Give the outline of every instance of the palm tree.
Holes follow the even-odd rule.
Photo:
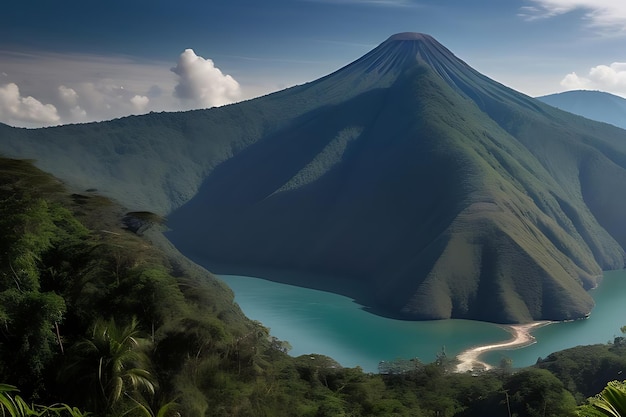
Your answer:
[[[626,417],[626,382],[610,381],[601,393],[589,399],[588,403],[578,408],[577,414],[582,417]]]
[[[137,320],[133,318],[130,324],[124,327],[118,327],[113,319],[108,321],[98,320],[94,326],[91,337],[78,342],[69,351],[71,359],[63,374],[68,382],[76,384],[78,389],[88,396],[90,405],[96,410],[104,409],[110,410],[124,398],[129,398],[135,401],[144,402],[146,393],[152,398],[156,389],[156,380],[149,370],[151,362],[147,352],[152,343],[146,338],[140,337]]]

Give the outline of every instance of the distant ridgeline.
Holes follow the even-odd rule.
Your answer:
[[[347,294],[380,314],[411,319],[471,318],[496,322],[576,319],[589,313],[594,304],[586,290],[595,286],[602,270],[624,267],[626,238],[626,130],[591,121],[557,109],[508,88],[480,74],[426,34],[396,34],[358,60],[321,79],[246,102],[202,111],[152,114],[96,123],[30,130],[0,126],[0,152],[8,156],[34,159],[39,167],[59,177],[76,189],[95,189],[123,203],[129,210],[154,212],[168,217],[171,241],[187,255],[218,272],[250,271],[258,275],[272,271],[293,271],[266,277]]]
[[[626,130],[626,99],[615,95],[599,91],[577,90],[560,93],[548,95],[540,97],[538,99],[557,108],[594,120],[612,124]]]

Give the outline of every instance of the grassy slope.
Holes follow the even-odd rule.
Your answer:
[[[348,99],[372,84],[383,85],[390,83],[386,78],[393,79],[393,75],[364,77],[347,74],[341,77],[326,77],[316,82],[294,87],[257,99],[218,108],[177,113],[152,113],[147,115],[127,117],[106,122],[81,124],[39,129],[18,129],[0,124],[0,156],[32,159],[40,169],[52,173],[74,189],[81,190],[97,188],[100,193],[114,199],[132,210],[147,210],[164,215],[188,201],[197,191],[202,182],[218,165],[252,144],[274,135],[276,131],[304,119],[321,107],[338,103]]]
[[[432,270],[428,290],[417,303],[437,299],[436,305],[446,305],[445,296],[456,290],[477,291],[476,286],[486,286],[483,301],[495,294],[506,301],[500,304],[481,303],[486,308],[494,308],[486,315],[492,317],[500,309],[500,317],[516,320],[551,316],[565,318],[574,311],[581,312],[590,306],[590,299],[581,291],[575,289],[577,282],[586,287],[593,284],[593,275],[600,272],[597,263],[604,268],[619,268],[623,266],[623,250],[616,242],[622,243],[623,226],[617,221],[623,187],[614,178],[622,178],[626,166],[623,162],[626,139],[624,131],[586,121],[552,109],[479,76],[463,79],[467,72],[457,73],[454,86],[473,101],[484,114],[461,116],[462,122],[446,119],[446,112],[455,101],[451,96],[439,112],[439,119],[443,137],[469,138],[464,147],[476,157],[469,159],[479,164],[484,175],[478,177],[477,186],[479,199],[468,206],[464,224],[471,232],[451,237],[454,247],[439,263],[443,271]],[[602,177],[596,172],[590,174],[585,161],[596,160],[598,165],[611,170],[612,174]],[[473,286],[467,280],[468,271],[492,277]],[[587,187],[586,175],[594,175],[596,188]],[[456,305],[468,309],[466,293]],[[610,215],[613,222],[608,228],[610,235],[602,229]],[[455,281],[442,284],[440,277],[452,277]],[[470,254],[459,266],[459,254]],[[597,194],[605,195],[598,205]],[[595,195],[589,198],[582,194],[591,192]],[[599,206],[608,213],[593,210]],[[608,193],[616,197],[611,202]],[[480,202],[482,207],[472,207]]]
[[[171,217],[174,241],[198,260],[263,268],[304,270],[322,275],[341,276],[369,283],[364,294],[361,284],[345,280],[304,283],[349,294],[383,313],[416,318],[466,317],[509,322],[544,318],[567,319],[588,314],[593,302],[584,290],[593,286],[602,269],[623,266],[623,251],[618,244],[619,228],[611,227],[612,238],[600,225],[611,219],[619,227],[612,204],[604,209],[611,213],[596,219],[583,198],[586,161],[594,158],[606,162],[606,155],[586,144],[595,133],[581,120],[524,98],[539,109],[528,109],[498,95],[517,94],[505,89],[483,90],[471,100],[424,67],[389,88],[371,91],[343,104],[319,110],[309,117],[248,148],[215,170],[192,201]],[[338,131],[356,125],[363,132],[347,146],[340,165],[335,165],[316,181],[287,192],[274,193],[323,154],[322,150]],[[605,127],[606,141],[618,154],[623,132]],[[597,194],[624,187],[615,181],[593,190]],[[201,224],[184,220],[203,218]]]

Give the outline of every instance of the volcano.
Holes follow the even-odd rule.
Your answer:
[[[429,35],[404,33],[392,36],[362,58],[321,79],[260,98],[220,108],[182,113],[150,114],[101,123],[36,130],[0,128],[0,149],[7,155],[36,159],[39,165],[77,187],[96,188],[132,208],[168,214],[168,238],[185,254],[217,273],[244,273],[347,295],[378,314],[407,319],[465,318],[507,323],[574,319],[587,316],[594,304],[587,290],[596,286],[603,269],[624,268],[626,237],[623,209],[626,205],[626,131],[567,113],[504,86],[475,71]]]

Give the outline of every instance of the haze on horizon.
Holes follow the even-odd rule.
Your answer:
[[[14,126],[35,127],[103,120],[153,111],[176,111],[217,106],[251,98],[313,80],[337,70],[377,46],[395,32],[427,32],[477,70],[506,85],[533,97],[573,89],[594,89],[626,97],[626,53],[622,47],[626,34],[626,4],[618,0],[522,0],[514,1],[484,0],[478,5],[460,0],[449,1],[444,5],[433,0],[270,0],[261,8],[252,0],[238,0],[220,5],[195,0],[181,4],[140,0],[129,3],[118,0],[97,4],[69,0],[61,4],[39,1],[14,3],[4,6],[0,19],[0,122]]]

